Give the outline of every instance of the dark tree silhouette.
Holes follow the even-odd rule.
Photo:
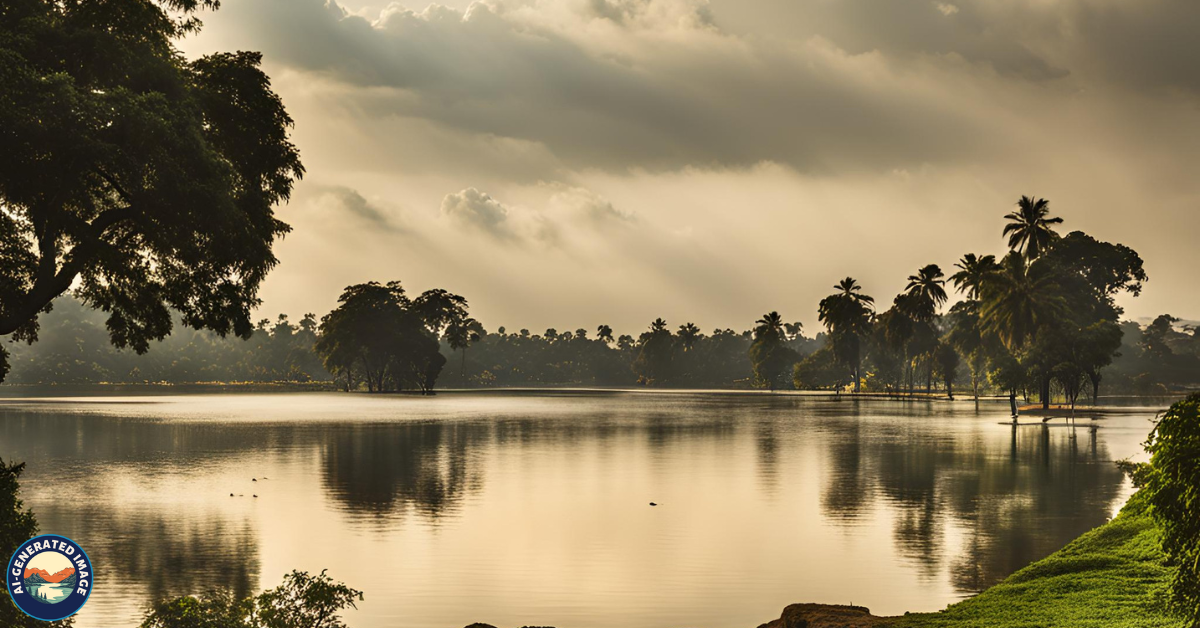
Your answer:
[[[262,279],[277,262],[271,246],[289,227],[274,216],[274,205],[287,199],[304,170],[287,131],[293,123],[260,67],[261,55],[252,52],[220,53],[189,61],[174,47],[177,39],[199,28],[196,10],[217,8],[216,0],[131,0],[118,3],[24,1],[6,4],[0,15],[0,246],[0,335],[31,343],[37,339],[37,315],[71,287],[86,304],[106,311],[111,342],[140,352],[172,331],[172,307],[187,326],[247,337],[253,328],[250,318]]]
[[[954,266],[961,269],[949,278],[959,293],[964,293],[969,299],[978,299],[980,287],[989,275],[999,270],[999,266],[994,255],[977,256],[972,253],[968,253]]]
[[[1038,262],[1029,263],[1015,250],[1004,258],[1000,271],[992,274],[984,284],[981,293],[980,321],[985,332],[995,335],[1010,351],[1020,351],[1040,328],[1066,315],[1067,307],[1056,278],[1047,266]]]
[[[754,340],[749,350],[749,355],[754,372],[754,385],[772,390],[782,385],[799,357],[796,351],[785,345],[787,338],[783,318],[777,311],[772,311],[756,321],[753,333]]]
[[[1029,259],[1037,259],[1058,236],[1052,226],[1063,222],[1062,218],[1049,216],[1049,200],[1022,195],[1017,204],[1018,210],[1008,214],[1004,217],[1011,222],[1003,228],[1003,235],[1008,237],[1008,245],[1010,249],[1019,252]]]
[[[835,358],[851,370],[854,382],[855,392],[860,392],[861,387],[862,337],[869,332],[872,319],[874,298],[862,293],[860,285],[852,277],[847,277],[834,286],[837,292],[825,298],[819,303],[818,310],[819,319],[829,332]]]
[[[430,393],[446,360],[438,350],[438,343],[424,325],[423,320],[413,309],[399,282],[392,281],[385,285],[373,282],[348,287],[339,299],[340,306],[322,318],[320,337],[315,346],[327,369],[337,377],[344,378],[346,389],[353,389],[356,378],[361,377],[370,392],[415,388]]]

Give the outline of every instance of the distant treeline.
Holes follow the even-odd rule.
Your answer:
[[[817,306],[823,330],[809,337],[800,323],[787,323],[776,311],[764,315],[748,330],[717,329],[707,334],[691,322],[673,327],[659,318],[638,335],[616,335],[608,324],[594,330],[490,331],[469,315],[467,299],[437,288],[410,298],[399,282],[360,284],[346,288],[336,309],[319,319],[308,313],[295,323],[286,316],[260,321],[247,340],[175,326],[175,332],[142,355],[112,347],[105,315],[72,298],[61,299],[40,320],[40,340],[31,345],[9,341],[12,369],[8,382],[26,384],[252,382],[325,382],[345,390],[428,392],[438,387],[605,386],[648,386],[686,388],[791,388],[894,393],[949,394],[958,389],[1030,399],[1067,401],[1107,394],[1161,394],[1200,386],[1200,331],[1164,314],[1145,326],[1121,319],[1116,294],[1139,294],[1147,277],[1137,252],[1122,245],[1098,241],[1081,231],[1059,236],[1045,200],[1022,197],[1004,230],[1010,251],[998,261],[994,255],[965,254],[948,278],[936,263],[921,267],[883,312],[853,278],[845,278]],[[964,297],[946,310],[948,283]]]
[[[260,321],[249,341],[176,326],[176,331],[162,342],[154,343],[145,355],[114,348],[109,340],[103,313],[88,308],[72,297],[58,300],[53,311],[42,316],[43,338],[33,345],[11,343],[13,369],[6,384],[35,384],[250,382],[334,382],[314,348],[320,330],[313,314],[294,323],[286,316]],[[527,330],[482,332],[463,355],[442,342],[440,352],[450,360],[437,382],[442,387],[636,386],[645,385],[686,388],[754,388],[755,374],[749,352],[754,340],[754,331],[715,330],[707,335],[689,323],[667,332],[663,323],[661,331],[612,337],[611,329],[531,332]],[[1145,327],[1129,321],[1120,324],[1121,344],[1113,363],[1104,371],[1106,394],[1156,394],[1200,385],[1200,335],[1194,327],[1181,332],[1174,318],[1164,315]],[[814,384],[802,388],[830,388],[838,384],[837,366],[829,365],[825,380],[811,372],[819,349],[830,346],[828,333],[805,337],[799,324],[786,324],[785,348],[795,352],[801,377],[814,377]],[[886,391],[873,366],[867,366],[866,391]],[[969,386],[971,370],[961,359],[953,380]],[[933,390],[945,393],[944,383],[937,372]],[[1004,392],[984,382],[981,393]],[[646,352],[655,342],[661,349]]]

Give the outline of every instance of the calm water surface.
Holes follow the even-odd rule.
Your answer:
[[[78,618],[78,628],[133,627],[150,600],[224,586],[246,594],[275,585],[291,568],[328,573],[366,592],[366,601],[347,617],[355,628],[458,628],[478,620],[502,626],[753,628],[798,600],[861,604],[883,614],[935,610],[982,589],[1106,520],[1131,492],[1111,461],[1138,453],[1154,410],[1113,414],[1091,427],[1005,426],[1006,404],[828,401],[794,396],[663,393],[445,394],[433,398],[299,393],[0,400],[0,457],[28,461],[23,495],[46,531],[80,541],[98,566],[95,593]]]

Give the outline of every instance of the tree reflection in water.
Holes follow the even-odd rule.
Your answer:
[[[859,565],[897,560],[932,589],[948,585],[963,595],[979,591],[1105,520],[1124,487],[1098,430],[1040,426],[1002,427],[982,413],[955,404],[827,402],[785,396],[669,395],[526,397],[448,395],[430,402],[337,397],[308,420],[292,420],[298,406],[282,406],[266,419],[254,414],[261,406],[248,405],[244,416],[172,419],[172,407],[97,415],[84,404],[63,409],[0,406],[0,456],[29,461],[27,502],[38,511],[44,529],[85,541],[104,574],[105,594],[150,600],[226,586],[244,595],[258,589],[262,563],[289,569],[308,554],[291,546],[262,558],[265,529],[288,533],[295,525],[271,523],[283,507],[291,516],[321,507],[331,510],[322,520],[326,533],[354,537],[356,524],[387,530],[386,542],[469,517],[468,503],[486,503],[493,487],[522,498],[541,474],[560,474],[564,481],[585,483],[601,493],[556,495],[571,502],[541,512],[540,526],[568,525],[572,506],[589,513],[622,508],[629,486],[670,487],[702,516],[687,522],[696,529],[662,531],[730,541],[752,553],[765,541],[753,535],[760,528],[785,545],[792,526],[821,525],[838,534],[884,540],[893,555],[856,557]],[[617,547],[645,540],[656,520],[648,518],[642,527],[589,531]],[[707,524],[703,515],[722,517],[722,499],[736,500],[753,527],[744,531],[737,516]],[[249,484],[254,468],[267,468],[290,477]],[[272,502],[252,500],[249,493],[286,489]],[[228,497],[231,482],[242,482],[246,501]],[[738,561],[717,551],[704,560]],[[804,554],[803,539],[786,551]]]

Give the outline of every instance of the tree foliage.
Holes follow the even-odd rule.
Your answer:
[[[208,0],[118,0],[107,2],[54,2],[47,0],[12,0],[0,10],[0,333],[28,343],[37,340],[37,315],[71,287],[85,303],[108,313],[107,328],[113,344],[141,352],[172,331],[172,308],[187,326],[248,337],[260,283],[277,261],[271,247],[290,228],[274,216],[274,205],[287,199],[303,170],[297,150],[287,137],[292,121],[261,68],[261,55],[251,52],[219,53],[188,61],[175,47],[176,40],[200,26],[193,12],[219,4]]]
[[[754,340],[750,347],[749,354],[754,372],[754,384],[758,387],[773,390],[784,385],[793,366],[799,358],[797,352],[786,344],[789,339],[782,316],[777,312],[773,311],[766,314],[756,322],[753,332]]]
[[[824,298],[818,305],[818,318],[826,327],[836,360],[850,371],[851,379],[854,383],[856,392],[859,390],[862,378],[861,368],[863,353],[862,345],[864,336],[870,332],[874,313],[873,308],[874,298],[861,292],[861,286],[852,277],[847,277],[834,286],[836,292]]]
[[[19,479],[25,467],[24,463],[6,463],[0,458],[0,556],[11,557],[20,546],[38,533],[38,526],[35,515],[29,510],[25,509],[19,495],[20,490]],[[47,622],[35,619],[19,610],[9,596],[5,594],[0,602],[0,626],[7,628],[65,628],[73,624],[73,619],[54,622]]]
[[[347,608],[356,608],[356,602],[363,599],[362,592],[335,581],[323,571],[315,576],[299,571],[294,571],[286,576],[280,586],[250,598],[238,599],[227,591],[216,591],[201,597],[187,596],[159,602],[149,611],[141,624],[141,628],[346,628],[339,614]]]
[[[340,305],[321,319],[321,334],[315,348],[329,371],[344,381],[347,389],[355,388],[358,381],[364,381],[371,392],[416,389],[426,393],[431,392],[446,361],[439,351],[438,343],[398,282],[392,281],[384,285],[374,282],[348,286],[339,299]]]
[[[1049,216],[1049,200],[1027,196],[1022,196],[1017,203],[1017,210],[1005,216],[1009,223],[1004,227],[1003,234],[1008,237],[1008,248],[1018,252],[1028,259],[1036,259],[1058,236],[1052,226],[1063,223],[1063,219]]]
[[[1144,479],[1147,496],[1153,507],[1153,513],[1163,529],[1163,547],[1178,569],[1172,581],[1172,598],[1194,626],[1200,626],[1200,392],[1172,405],[1155,427],[1147,444],[1147,450],[1151,455],[1149,472]]]

